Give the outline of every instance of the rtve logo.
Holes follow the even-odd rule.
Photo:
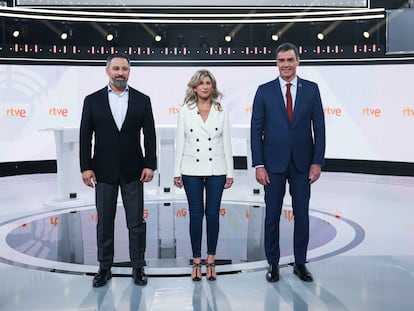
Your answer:
[[[23,118],[27,117],[27,110],[22,108],[8,108],[10,109],[6,109],[5,115],[7,116],[5,117],[16,117]]]
[[[330,107],[328,106],[326,107],[324,107],[323,112],[324,110],[324,114],[330,116],[334,116],[341,117],[342,113],[342,112],[341,108]]]
[[[170,107],[169,110],[169,114],[178,114],[180,110],[180,108],[176,107],[172,106],[174,107]]]
[[[49,109],[49,115],[51,116],[53,116],[60,117],[58,116],[67,117],[69,113],[69,110],[66,108],[61,108],[53,107]]]
[[[362,111],[363,116],[374,117],[381,117],[381,109],[377,108],[373,108],[365,107],[367,108],[363,108]]]
[[[409,108],[405,108],[403,111],[403,116],[407,116],[414,117],[414,109]]]

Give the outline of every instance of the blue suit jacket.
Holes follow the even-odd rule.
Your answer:
[[[289,122],[283,96],[280,87],[279,78],[259,86],[254,99],[251,123],[251,138],[252,166],[263,165],[269,173],[279,173],[286,172],[291,156],[297,169],[301,172],[309,170],[311,164],[324,165],[325,141],[325,129],[324,114],[319,89],[316,83],[298,78],[298,84],[294,107],[292,124]]]

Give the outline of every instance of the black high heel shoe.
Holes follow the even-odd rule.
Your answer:
[[[193,268],[194,275],[193,272],[191,277],[193,281],[200,281],[202,278],[202,273],[201,269],[202,265],[201,263],[193,263],[192,270]]]
[[[206,267],[207,269],[206,274],[206,278],[210,281],[215,281],[217,277],[217,275],[215,269],[215,263],[206,263]]]

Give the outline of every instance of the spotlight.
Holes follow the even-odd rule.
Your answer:
[[[270,43],[271,44],[280,40],[282,36],[282,35],[289,27],[287,26],[281,27],[281,25],[271,24],[267,24],[266,27],[266,36],[265,41]]]
[[[368,31],[364,31],[363,33],[363,37],[367,39],[371,38],[370,37],[370,32]]]
[[[118,34],[117,30],[111,30],[113,29],[109,30],[106,34],[106,40],[109,42],[113,41],[118,38]]]
[[[323,39],[324,41],[325,35],[321,32],[320,32],[317,34],[317,38],[322,41]]]
[[[226,35],[224,38],[225,41],[227,42],[231,42],[232,41],[232,37],[229,33],[229,35]]]
[[[61,40],[67,40],[71,38],[73,34],[73,33],[72,29],[67,26],[64,26],[61,31],[60,30],[59,36]]]
[[[72,38],[72,31],[70,30],[68,31],[62,31],[60,35],[61,40],[68,40],[71,36]]]
[[[26,40],[27,38],[28,32],[27,25],[19,22],[11,26],[9,34],[12,40],[20,41],[22,40]]]
[[[234,39],[237,32],[236,27],[235,27],[231,25],[220,25],[218,37],[219,39],[219,43],[224,45],[225,46],[230,46],[232,43],[233,39]]]
[[[12,31],[12,35],[14,38],[18,38],[21,34],[21,31],[17,29],[13,30]]]
[[[146,29],[149,34],[152,35],[153,38],[155,43],[157,43],[157,45],[166,45],[167,37],[167,33],[166,26],[161,24],[156,24],[154,30],[148,27]]]
[[[118,39],[118,34],[117,25],[110,25],[108,26],[110,27],[106,28],[105,35],[106,41],[111,42],[112,42]]]
[[[12,25],[10,29],[10,35],[15,39],[20,39],[24,36],[26,35],[26,25],[23,24],[19,22],[17,22]]]
[[[106,36],[106,40],[108,41],[112,41],[114,39],[114,35],[111,33],[107,33]]]
[[[162,40],[162,36],[158,34],[156,35],[155,35],[154,39],[156,42],[160,42]]]

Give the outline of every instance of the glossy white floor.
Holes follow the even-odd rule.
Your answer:
[[[158,268],[150,263],[147,270],[151,276],[146,287],[135,286],[128,274],[128,268],[115,268],[117,275],[103,288],[93,289],[91,272],[96,271],[96,265],[74,265],[40,259],[17,252],[7,242],[7,235],[24,221],[37,216],[54,215],[73,208],[63,205],[58,207],[48,204],[56,189],[56,174],[44,174],[7,177],[0,178],[0,310],[55,310],[149,310],[153,311],[198,310],[242,311],[279,310],[359,310],[413,310],[414,305],[411,296],[414,291],[414,178],[340,173],[323,173],[320,181],[313,186],[311,205],[313,217],[335,226],[335,237],[309,251],[308,267],[314,275],[314,283],[304,283],[293,274],[289,255],[283,258],[280,282],[271,284],[265,280],[266,263],[261,261],[233,266],[237,273],[222,273],[214,283],[204,279],[196,284],[187,276],[170,276],[172,270],[181,273],[179,268]],[[236,179],[235,187],[224,194],[227,202],[242,201],[262,202],[261,196],[252,197],[241,181]],[[80,196],[92,209],[92,193],[86,189]],[[148,190],[147,200],[159,199],[160,195]],[[219,272],[232,271],[231,265],[217,267]],[[182,194],[177,194],[177,198],[182,199]]]

